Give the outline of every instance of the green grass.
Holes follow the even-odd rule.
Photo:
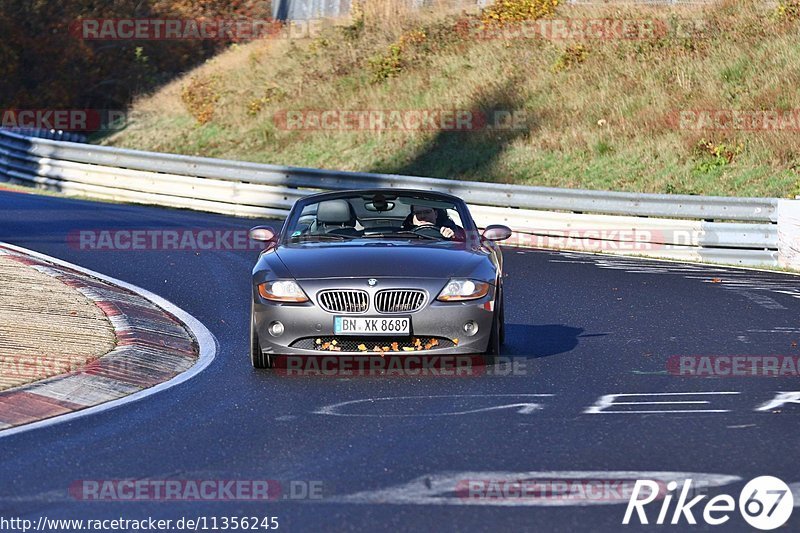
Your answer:
[[[595,40],[573,41],[463,39],[454,29],[464,15],[428,13],[420,16],[366,17],[363,29],[331,28],[315,40],[260,42],[237,46],[133,105],[129,127],[103,141],[115,146],[297,166],[407,174],[447,178],[562,187],[664,193],[784,197],[799,193],[800,131],[681,130],[669,116],[691,109],[776,110],[800,109],[800,22],[793,16],[776,16],[776,8],[752,2],[730,1],[707,8],[658,9],[642,7],[558,7],[555,18],[669,18],[703,21],[708,31],[696,37],[665,35],[643,40]],[[524,130],[457,132],[449,131],[290,131],[280,128],[273,118],[280,111],[310,109],[503,109],[525,114]],[[213,117],[201,125],[187,107],[186,87],[194,105],[212,103]],[[213,87],[214,93],[190,94],[193,86]]]

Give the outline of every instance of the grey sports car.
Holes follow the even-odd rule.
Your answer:
[[[479,233],[464,201],[451,195],[419,190],[373,189],[314,194],[296,202],[278,235],[265,225],[250,229],[250,238],[266,243],[252,272],[251,358],[254,368],[271,367],[277,355],[303,356],[325,354],[434,352],[438,355],[485,354],[489,359],[498,353],[504,337],[502,255],[496,242],[509,238],[511,229],[496,224]]]

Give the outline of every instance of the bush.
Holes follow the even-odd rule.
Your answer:
[[[403,54],[402,47],[396,43],[391,45],[385,54],[373,57],[370,61],[370,66],[372,73],[372,82],[377,83],[389,78],[397,76],[403,70]]]
[[[743,144],[718,143],[707,139],[702,139],[695,148],[695,154],[703,160],[695,166],[694,173],[709,173],[732,163],[736,156],[740,155],[744,148]]]
[[[779,2],[775,12],[776,17],[778,20],[793,21],[800,19],[800,0],[789,0],[787,1]]]
[[[364,33],[365,27],[365,15],[362,7],[359,2],[354,0],[351,5],[351,17],[352,21],[349,25],[345,25],[341,30],[345,39],[351,41],[356,41],[361,38]]]
[[[207,78],[192,77],[189,82],[181,91],[181,98],[189,113],[196,119],[199,124],[206,124],[212,120],[217,102],[220,98],[218,87],[219,83],[219,76],[212,76]]]
[[[504,24],[538,19],[553,13],[558,5],[560,0],[498,0],[493,4],[482,11],[482,19],[485,24],[499,23]]]
[[[264,107],[274,102],[282,101],[287,94],[283,89],[274,85],[266,88],[264,95],[259,98],[249,101],[247,113],[250,116],[255,116],[261,112]]]
[[[370,61],[370,65],[372,72],[372,82],[376,83],[398,75],[402,71],[406,64],[417,58],[415,53],[418,46],[426,42],[427,36],[425,32],[420,30],[413,30],[405,33],[401,35],[398,41],[389,46],[388,51],[384,54],[374,57]]]
[[[583,44],[572,44],[567,47],[550,69],[555,73],[569,69],[576,65],[584,62],[588,56],[589,51]]]

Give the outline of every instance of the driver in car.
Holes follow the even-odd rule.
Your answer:
[[[418,206],[414,205],[412,208],[411,218],[410,222],[412,227],[428,226],[432,225],[438,227],[441,235],[448,239],[464,240],[464,230],[458,226],[442,211],[426,206]]]

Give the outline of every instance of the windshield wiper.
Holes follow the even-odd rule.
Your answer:
[[[422,239],[430,240],[434,240],[438,241],[443,239],[436,237],[422,234],[411,231],[398,231],[396,232],[388,233],[368,234],[363,236],[362,238],[401,238],[414,237]]]
[[[344,235],[338,234],[315,234],[311,235],[302,235],[294,236],[290,238],[290,242],[310,241],[321,240],[334,240],[338,241],[349,240],[356,238],[355,236]]]

